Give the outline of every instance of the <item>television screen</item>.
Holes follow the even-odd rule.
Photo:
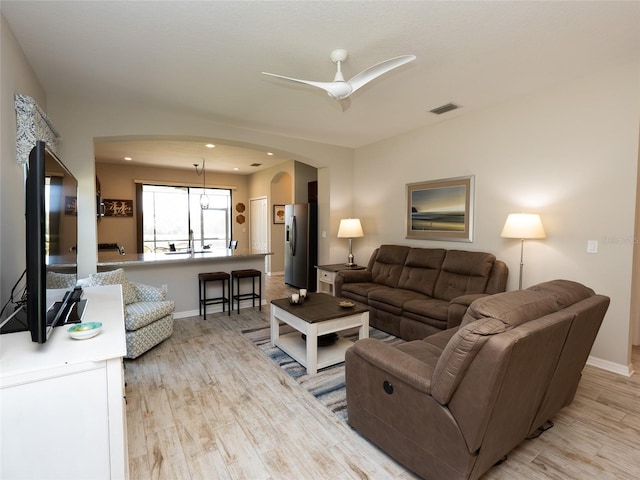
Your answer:
[[[64,165],[46,146],[44,142],[38,141],[30,153],[26,187],[26,266],[27,288],[26,308],[28,325],[33,342],[44,343],[55,325],[61,321],[59,313],[66,305],[55,304],[55,300],[62,300],[54,291],[61,287],[74,289],[77,271],[77,204],[78,182]]]

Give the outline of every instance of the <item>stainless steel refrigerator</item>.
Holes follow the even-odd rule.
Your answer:
[[[285,251],[284,255],[285,283],[298,288],[305,288],[311,291],[316,291],[316,275],[315,268],[317,261],[317,204],[294,204],[285,206]]]

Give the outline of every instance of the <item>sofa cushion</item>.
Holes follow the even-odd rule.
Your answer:
[[[442,349],[438,348],[438,346],[430,344],[425,344],[421,339],[400,344],[394,347],[400,350],[434,369],[437,364],[438,360],[442,353]]]
[[[518,290],[484,297],[472,302],[461,323],[461,328],[475,321],[485,318],[494,318],[500,320],[508,329],[526,322],[554,312],[558,310],[558,304],[553,296],[530,290]]]
[[[174,310],[174,301],[154,301],[152,302],[137,302],[129,304],[125,308],[125,327],[127,331],[137,330],[153,322],[171,314]]]
[[[429,317],[446,322],[448,319],[448,314],[449,302],[433,298],[423,298],[408,301],[403,305],[404,313],[408,318],[416,319],[420,319],[420,317]]]
[[[372,282],[389,287],[397,287],[404,263],[411,247],[392,245],[382,245],[379,250],[372,268]]]
[[[556,300],[559,309],[563,309],[578,302],[596,294],[592,289],[581,284],[573,281],[559,279],[538,284],[529,288],[528,290],[550,295]]]
[[[449,301],[456,297],[467,294],[484,293],[488,282],[491,270],[496,257],[492,254],[483,252],[474,252],[455,250],[447,250],[440,274],[436,283],[433,297]]]
[[[446,254],[446,249],[441,249],[411,248],[408,254],[399,280],[398,287],[421,293],[425,295],[432,296],[439,273]]]
[[[369,293],[377,289],[385,288],[384,286],[376,283],[370,282],[362,282],[360,283],[347,283],[343,284],[342,289],[342,294],[351,293],[359,297],[366,299],[368,298]]]
[[[383,287],[378,289],[372,290],[369,294],[368,299],[370,305],[376,305],[380,304],[379,309],[388,310],[383,306],[386,305],[393,307],[401,312],[405,303],[411,301],[416,301],[428,298],[421,294],[413,291],[396,288]]]
[[[114,270],[90,274],[89,279],[92,286],[113,285],[118,284],[122,285],[123,301],[126,306],[136,301],[135,292],[134,288],[127,279],[125,272],[122,268],[119,268]]]

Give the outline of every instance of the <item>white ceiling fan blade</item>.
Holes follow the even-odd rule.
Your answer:
[[[417,56],[413,55],[405,55],[397,57],[379,63],[362,71],[356,75],[347,82],[351,85],[352,89],[351,93],[355,92],[356,90],[380,76],[398,67],[415,60]]]
[[[347,82],[320,82],[304,80],[266,72],[261,72],[264,74],[270,76],[308,85],[319,88],[327,92],[332,97],[338,99],[346,98],[352,91],[351,85]]]

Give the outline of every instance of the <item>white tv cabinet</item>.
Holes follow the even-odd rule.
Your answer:
[[[68,334],[66,326],[56,327],[47,342],[41,345],[32,342],[28,332],[0,335],[0,478],[13,480],[51,478],[70,480],[128,479],[127,435],[123,364],[126,349],[121,286],[86,287],[84,297],[88,300],[83,320],[102,322],[102,330],[97,336],[84,340],[74,340]]]

